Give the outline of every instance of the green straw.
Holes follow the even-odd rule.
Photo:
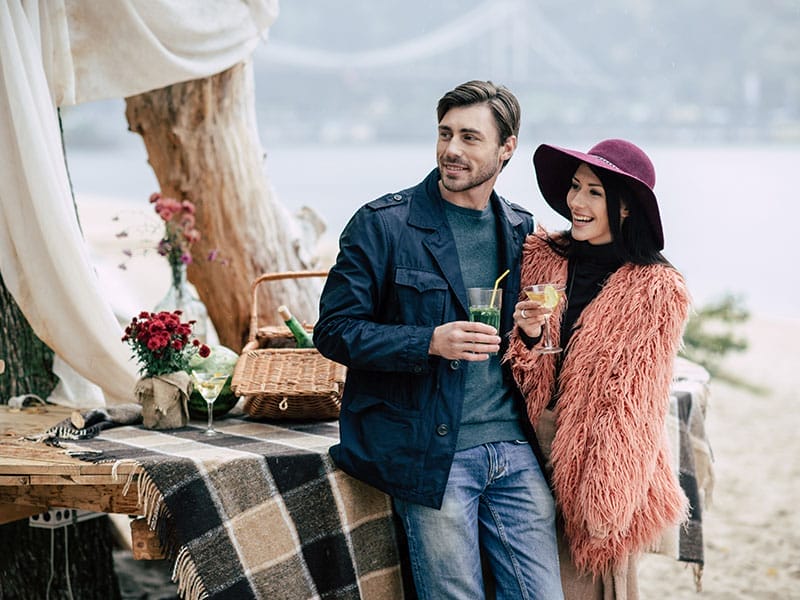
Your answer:
[[[501,280],[509,273],[509,269],[505,269],[507,270],[501,274],[497,279],[494,284],[492,295],[490,301],[489,308],[493,307],[494,302],[498,287]]]

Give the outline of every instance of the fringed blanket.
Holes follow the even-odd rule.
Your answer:
[[[211,438],[202,435],[203,428],[191,426],[166,432],[128,426],[102,431],[102,436],[77,443],[91,452],[101,451],[100,456],[85,455],[88,461],[133,461],[142,467],[138,492],[151,528],[157,531],[165,551],[175,565],[173,577],[183,598],[239,599],[244,598],[283,599],[394,599],[403,597],[398,553],[389,497],[335,469],[328,455],[328,448],[339,439],[336,422],[276,426],[240,418],[226,418],[214,424],[224,435]]]
[[[702,573],[704,561],[704,548],[702,518],[704,508],[710,504],[714,481],[711,449],[705,430],[705,421],[709,392],[709,374],[701,367],[683,359],[677,358],[671,388],[672,399],[667,425],[674,464],[673,468],[688,499],[690,507],[688,521],[682,526],[670,529],[664,534],[657,552],[681,561],[693,564],[695,582],[698,592],[702,589]]]

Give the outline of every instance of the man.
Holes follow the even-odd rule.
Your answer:
[[[480,554],[483,549],[493,575],[498,598],[561,599],[552,496],[530,444],[535,444],[519,394],[501,360],[519,291],[519,259],[523,242],[534,226],[531,214],[494,193],[494,183],[516,149],[520,115],[519,103],[510,91],[487,81],[470,81],[445,94],[438,103],[437,167],[417,186],[378,199],[359,209],[341,234],[339,255],[323,290],[313,341],[322,354],[349,367],[340,420],[341,441],[330,452],[340,469],[388,493],[405,528],[415,586],[420,599],[458,598],[468,600],[484,597]],[[507,268],[510,272],[502,281],[501,330],[468,320],[467,287],[490,287]]]

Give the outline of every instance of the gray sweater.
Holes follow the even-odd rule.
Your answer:
[[[485,443],[526,439],[519,425],[519,415],[513,400],[512,389],[503,379],[499,355],[493,355],[486,361],[465,363],[467,370],[461,422],[456,449],[461,450]],[[491,211],[491,205],[482,211],[463,208],[444,201],[445,212],[455,239],[463,279],[465,287],[491,287],[506,267],[498,264],[498,239],[495,214]]]

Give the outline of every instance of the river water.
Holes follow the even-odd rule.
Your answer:
[[[665,254],[684,274],[698,306],[730,293],[738,295],[752,314],[800,319],[800,250],[794,236],[800,234],[800,185],[793,179],[800,165],[800,146],[692,146],[645,146],[657,169],[656,191],[660,204],[666,240]],[[434,165],[434,143],[429,144],[338,146],[316,145],[267,147],[266,169],[280,201],[292,210],[307,204],[321,215],[329,227],[323,241],[333,248],[341,230],[357,207],[384,193],[417,184]],[[146,206],[148,195],[158,188],[142,147],[132,143],[116,151],[80,149],[68,150],[69,167],[77,198],[84,195]],[[498,181],[497,192],[530,209],[544,227],[560,229],[567,223],[546,205],[539,194],[531,163],[533,146],[521,146]],[[586,150],[592,143],[569,145]]]

